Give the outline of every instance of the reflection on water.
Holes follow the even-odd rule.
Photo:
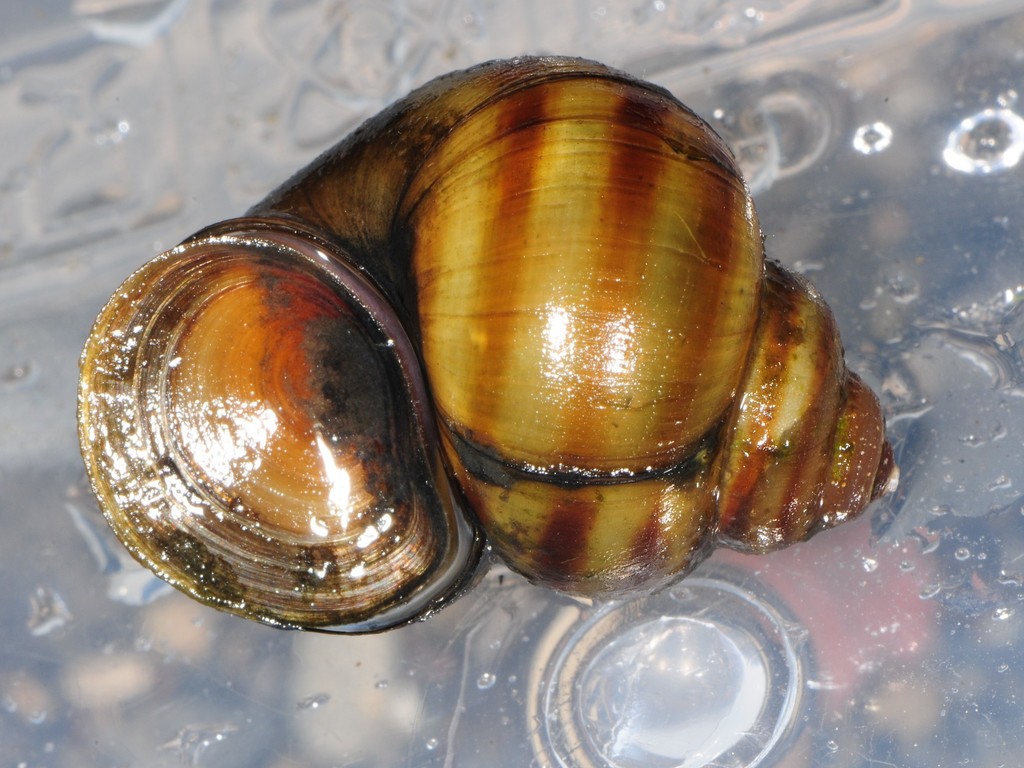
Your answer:
[[[545,699],[551,752],[561,758],[586,752],[593,764],[627,768],[649,766],[757,765],[779,745],[780,738],[798,727],[791,721],[798,709],[804,662],[797,649],[804,638],[787,633],[787,622],[776,612],[769,592],[754,593],[708,577],[691,577],[683,585],[659,596],[627,603],[599,612],[568,633],[549,664],[548,690],[536,693]]]

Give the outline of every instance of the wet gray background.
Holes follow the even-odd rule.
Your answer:
[[[267,0],[74,0],[60,3],[6,3],[0,11],[0,518],[0,753],[11,766],[258,766],[523,765],[577,759],[543,752],[551,739],[552,629],[597,615],[494,567],[472,595],[428,622],[369,639],[283,633],[215,613],[171,593],[129,561],[107,532],[85,487],[75,439],[74,397],[78,351],[102,302],[133,267],[203,225],[236,214],[383,105],[434,75],[488,58],[526,52],[574,53],[593,57],[665,85],[710,120],[737,150],[755,193],[770,254],[811,278],[836,312],[850,363],[880,393],[903,474],[900,493],[854,524],[764,560],[716,555],[704,571],[770,593],[806,666],[784,738],[763,759],[764,766],[1017,766],[1024,733],[1024,506],[1021,495],[1024,418],[1024,171],[1019,162],[1024,146],[1024,15],[1016,2],[855,0],[562,2]],[[611,688],[604,717],[624,723]],[[643,764],[624,752],[611,755],[621,765]]]

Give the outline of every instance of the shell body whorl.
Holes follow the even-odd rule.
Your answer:
[[[542,58],[495,62],[435,80],[370,121],[239,219],[211,227],[145,267],[125,284],[100,316],[83,356],[80,414],[83,455],[107,518],[137,558],[198,599],[271,623],[359,632],[400,624],[446,602],[464,586],[479,552],[478,522],[502,558],[530,578],[579,595],[600,595],[662,584],[690,570],[716,543],[757,552],[777,548],[854,515],[891,484],[892,464],[878,402],[845,366],[832,315],[809,286],[765,259],[755,209],[729,150],[710,128],[665,91],[587,61]]]

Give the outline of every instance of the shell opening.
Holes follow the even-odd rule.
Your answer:
[[[83,449],[92,482],[108,521],[135,557],[171,583],[200,600],[271,624],[354,632],[374,631],[412,620],[459,590],[472,571],[481,546],[475,529],[461,516],[434,448],[433,421],[410,341],[371,284],[313,241],[297,234],[242,231],[194,239],[149,263],[129,279],[100,316],[84,355],[80,401]]]

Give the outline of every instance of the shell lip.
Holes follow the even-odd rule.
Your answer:
[[[424,621],[430,618],[468,592],[484,574],[480,566],[485,540],[478,526],[462,513],[456,517],[457,536],[465,550],[462,557],[453,560],[443,574],[437,576],[438,582],[448,582],[446,588],[439,592],[433,592],[428,585],[410,594],[393,606],[366,619],[339,624],[307,625],[284,623],[258,618],[265,623],[281,628],[329,634],[373,634]],[[461,504],[457,509],[462,510]]]
[[[898,489],[900,475],[900,470],[896,463],[891,446],[887,440],[883,445],[879,464],[871,492],[870,500],[874,500],[893,493]]]

